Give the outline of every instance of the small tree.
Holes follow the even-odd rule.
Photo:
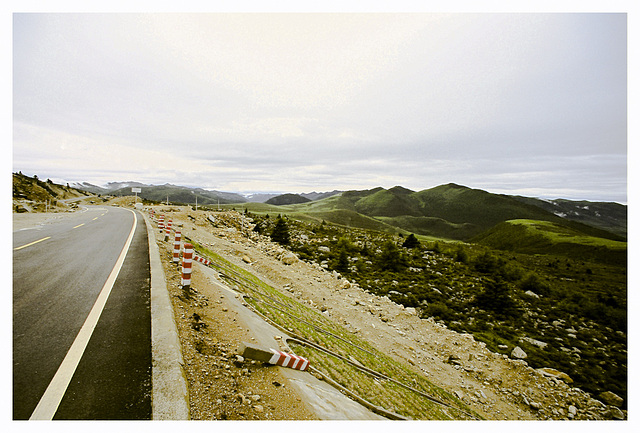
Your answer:
[[[278,243],[282,245],[288,245],[290,242],[290,236],[287,223],[279,214],[278,216],[273,229],[270,236],[273,241]]]
[[[517,309],[516,304],[512,297],[510,288],[506,282],[500,279],[484,278],[484,288],[476,297],[475,303],[479,307],[486,311],[490,311],[500,316],[505,317],[514,315]]]
[[[412,232],[405,240],[402,246],[405,248],[411,249],[420,247],[421,245],[419,241]]]
[[[387,240],[382,246],[380,255],[377,258],[378,265],[381,270],[399,271],[403,266],[403,262],[401,253],[399,249],[393,241]]]

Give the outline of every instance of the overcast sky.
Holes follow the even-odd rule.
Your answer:
[[[403,186],[417,191],[451,182],[495,192],[530,196],[627,202],[627,16],[623,14],[462,14],[363,14],[46,14],[13,14],[13,171],[66,182],[85,181],[101,185],[111,181],[137,181],[154,184],[168,183],[237,192],[303,192]]]

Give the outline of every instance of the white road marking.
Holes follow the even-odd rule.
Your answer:
[[[134,222],[126,242],[93,307],[69,350],[31,416],[29,420],[52,420],[73,376],[103,310],[131,244],[137,223],[136,213],[130,210],[134,216]]]

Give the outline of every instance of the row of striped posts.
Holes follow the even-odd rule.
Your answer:
[[[181,285],[184,289],[189,289],[191,283],[192,263],[194,257],[192,244],[186,242],[183,247],[184,248],[182,260]],[[164,241],[168,241],[172,230],[172,220],[168,219],[165,225],[164,216],[162,214],[158,216],[158,227],[161,234],[164,233]],[[173,254],[172,258],[172,262],[178,264],[180,259],[181,232],[176,230],[175,233]],[[150,212],[152,218],[155,218],[155,213],[153,209]],[[204,263],[201,257],[195,256],[200,261]]]
[[[243,342],[240,349],[243,356],[272,364],[304,371],[308,369],[309,365],[309,361],[302,357],[292,354],[279,351],[271,348],[267,349]],[[192,270],[192,261],[196,260],[208,266],[210,261],[195,254],[192,244],[188,243],[184,243],[183,249],[182,266],[181,285],[184,290],[189,290]],[[179,263],[181,239],[181,232],[176,230],[175,233],[173,253],[172,259],[173,263]],[[168,241],[170,233],[172,229],[172,220],[167,220],[166,227],[164,223],[164,215],[158,216],[158,225],[161,233],[165,233],[165,241]],[[152,218],[154,218],[154,211],[152,208],[151,213]]]

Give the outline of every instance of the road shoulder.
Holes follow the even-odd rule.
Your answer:
[[[173,309],[166,286],[166,280],[153,230],[153,225],[147,215],[143,213],[146,224],[148,237],[151,273],[151,310],[152,332],[152,420],[190,420],[189,409],[189,398],[180,343],[173,313]]]

